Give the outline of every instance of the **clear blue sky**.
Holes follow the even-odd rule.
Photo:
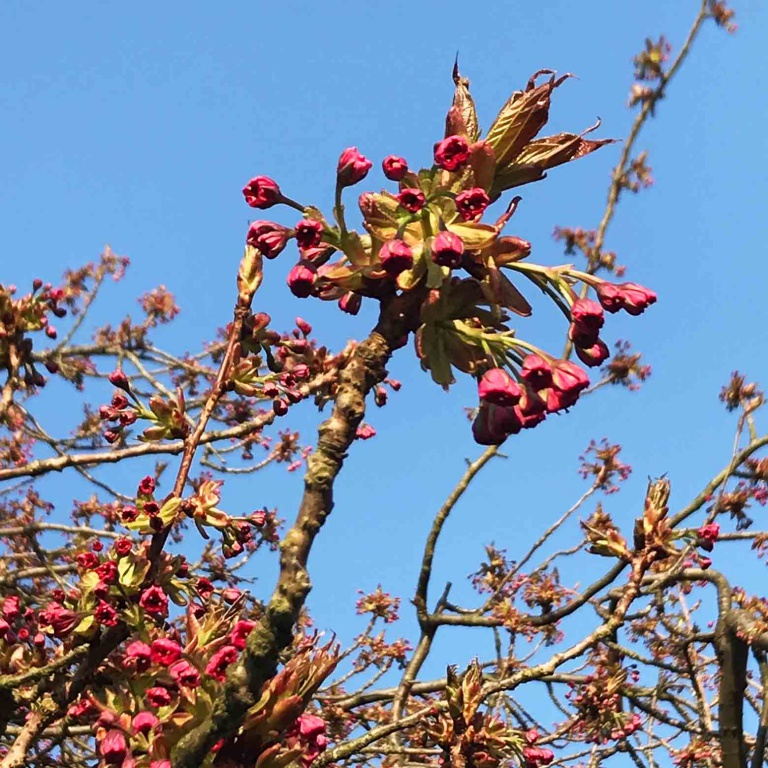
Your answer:
[[[6,0],[0,7],[0,148],[4,181],[0,191],[1,280],[25,285],[35,275],[54,281],[66,267],[95,258],[106,242],[133,261],[129,276],[98,308],[98,317],[116,319],[135,308],[133,296],[162,282],[176,293],[183,314],[162,340],[176,351],[193,350],[229,318],[235,272],[249,217],[239,189],[254,174],[271,174],[292,197],[330,209],[336,159],[343,148],[355,144],[377,164],[387,153],[403,154],[414,165],[428,164],[453,92],[449,73],[457,49],[486,128],[508,94],[542,66],[579,75],[557,92],[549,131],[580,130],[602,117],[601,136],[624,137],[633,115],[624,107],[632,78],[631,59],[648,35],[663,33],[678,47],[699,5],[692,0],[631,3],[553,0],[547,3],[371,2],[96,3],[56,4]],[[576,472],[578,455],[592,437],[621,441],[635,473],[625,490],[605,505],[625,526],[640,509],[646,477],[670,473],[676,508],[726,463],[735,422],[716,401],[719,389],[735,367],[768,384],[766,285],[768,108],[759,85],[768,37],[768,8],[757,0],[738,2],[740,30],[732,37],[710,25],[638,145],[648,151],[657,186],[622,203],[606,243],[629,268],[628,278],[655,288],[660,302],[641,318],[610,317],[606,339],[630,338],[654,368],[653,377],[639,394],[605,390],[560,418],[507,443],[508,460],[491,466],[457,509],[440,548],[434,584],[456,581],[456,597],[468,596],[462,578],[478,565],[484,543],[493,540],[514,554],[569,505],[585,487]],[[379,437],[355,446],[338,485],[337,507],[311,559],[315,590],[310,601],[319,625],[351,633],[355,589],[383,585],[406,599],[412,594],[420,553],[432,516],[463,470],[464,458],[478,455],[461,409],[475,402],[472,384],[464,382],[445,395],[419,371],[410,348],[399,352],[390,370],[406,384],[385,409],[370,414]],[[609,173],[621,150],[615,144],[522,190],[524,200],[509,231],[533,241],[533,259],[550,264],[565,260],[551,236],[554,225],[594,228],[602,215]],[[284,328],[300,313],[335,347],[366,333],[373,317],[350,318],[319,302],[294,300],[283,283],[293,257],[287,251],[269,270],[257,303]],[[231,488],[224,501],[230,511],[275,505],[290,519],[301,490],[301,477],[274,470]],[[519,329],[526,338],[560,348],[561,325],[545,306]],[[58,478],[49,491],[65,508],[74,491]],[[471,657],[474,647],[465,634],[467,645],[448,649],[456,662]],[[274,568],[260,559],[262,586],[270,585]],[[299,421],[307,431],[318,419],[308,409]],[[378,170],[368,180],[374,190],[384,181]],[[123,490],[130,493],[136,478],[127,475]]]

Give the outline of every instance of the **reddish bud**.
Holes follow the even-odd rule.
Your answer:
[[[720,530],[720,526],[716,523],[711,523],[700,527],[697,532],[699,539],[698,545],[706,551],[711,552],[719,536]]]
[[[356,147],[351,147],[344,150],[339,159],[337,169],[337,182],[340,187],[345,187],[353,185],[365,178],[372,166],[372,163],[358,151]]]
[[[256,621],[244,620],[240,620],[236,622],[230,634],[230,642],[238,649],[243,650],[246,645],[247,638],[256,625]]]
[[[178,685],[189,688],[197,688],[200,684],[200,672],[192,664],[185,660],[179,660],[170,666],[168,670],[169,674]]]
[[[309,336],[312,332],[312,325],[299,316],[295,320],[295,325],[304,336]]]
[[[316,247],[320,244],[324,228],[322,222],[312,219],[304,219],[297,224],[294,231],[298,246],[303,249]]]
[[[413,266],[413,251],[404,241],[396,239],[387,242],[383,245],[379,253],[379,258],[384,269],[388,275],[394,277]]]
[[[597,333],[604,326],[604,315],[603,308],[596,301],[587,298],[581,299],[575,301],[571,308],[571,316],[573,323],[591,332]]]
[[[392,181],[400,181],[408,171],[407,163],[404,158],[392,155],[390,155],[383,160],[382,165],[383,171],[386,178]]]
[[[469,145],[465,137],[458,135],[452,135],[435,144],[434,149],[434,158],[436,166],[449,171],[456,171],[465,165],[469,159],[470,154],[469,149]]]
[[[311,293],[317,277],[317,268],[312,264],[305,261],[301,261],[293,267],[288,275],[287,282],[292,293],[299,298],[307,298]]]
[[[65,638],[73,631],[79,620],[78,616],[75,612],[65,608],[57,602],[53,601],[43,610],[39,614],[40,624],[44,626],[48,626],[52,627],[54,636],[61,639]]]
[[[168,638],[158,638],[152,642],[151,649],[151,659],[153,663],[164,666],[168,666],[178,660],[181,656],[183,650],[179,644]]]
[[[132,722],[133,732],[145,735],[149,733],[159,722],[158,718],[150,712],[145,710],[134,716]]]
[[[140,482],[138,488],[138,495],[150,496],[154,493],[156,485],[153,477],[149,476],[145,476]]]
[[[552,382],[554,387],[564,392],[581,392],[589,386],[589,379],[585,371],[575,364],[569,361],[554,361],[552,368]]]
[[[116,541],[113,546],[114,551],[119,557],[123,557],[127,555],[131,552],[132,547],[132,543],[129,539],[125,538],[121,538]]]
[[[412,213],[416,213],[422,209],[426,203],[426,199],[424,193],[420,190],[416,188],[405,188],[396,197],[401,207]]]
[[[506,408],[482,402],[472,425],[473,438],[479,445],[500,445],[512,434],[519,432],[522,426],[513,408]]]
[[[273,410],[276,416],[284,416],[288,412],[289,408],[289,403],[285,399],[281,398],[275,398],[273,401]]]
[[[597,285],[596,290],[599,302],[606,311],[613,313],[623,309],[632,315],[639,315],[651,304],[655,303],[657,299],[656,293],[642,286],[632,283],[625,283],[617,285],[606,282],[602,282]]]
[[[598,339],[596,343],[589,347],[581,347],[577,346],[575,350],[580,361],[589,367],[598,367],[610,357],[610,352],[607,346],[602,340]]]
[[[226,673],[226,668],[236,660],[238,655],[238,651],[236,647],[232,645],[225,645],[212,655],[205,669],[206,674],[221,682],[225,681]]]
[[[494,368],[485,372],[478,385],[478,395],[481,400],[494,405],[505,406],[513,406],[518,403],[522,395],[522,391],[520,387],[504,369]]]
[[[523,364],[521,368],[521,376],[526,383],[535,391],[547,388],[552,384],[552,368],[549,362],[541,356],[537,354],[530,354],[523,360]]]
[[[118,369],[109,374],[109,382],[114,386],[127,392],[130,392],[130,385],[127,377],[123,371]]]
[[[2,610],[3,617],[9,621],[14,621],[20,614],[20,600],[18,596],[12,595],[13,596],[6,597],[3,603]]]
[[[477,187],[461,192],[456,196],[455,201],[458,212],[463,220],[470,220],[481,216],[490,203],[490,199],[484,189]]]
[[[48,325],[45,329],[45,333],[48,338],[53,339],[57,339],[57,331],[55,327]]]
[[[464,251],[464,244],[461,238],[457,235],[449,231],[443,231],[436,236],[432,244],[431,255],[433,262],[441,266],[452,268],[458,268],[461,264]]]
[[[168,612],[168,599],[163,590],[160,586],[155,585],[145,589],[140,598],[139,603],[142,608],[149,613],[155,615],[160,615],[165,616]]]
[[[127,646],[125,653],[125,659],[128,666],[135,667],[137,671],[142,672],[149,668],[151,664],[152,655],[152,651],[149,645],[141,641],[134,641]]]
[[[281,201],[282,195],[278,184],[272,179],[266,176],[258,176],[251,179],[242,190],[247,204],[251,207],[259,209],[266,209]]]
[[[351,315],[357,315],[361,307],[362,301],[362,297],[358,294],[349,292],[347,293],[339,299],[338,304],[339,308],[344,312]]]
[[[275,223],[268,221],[257,220],[251,223],[249,227],[246,240],[248,244],[256,248],[262,253],[265,258],[272,259],[276,258],[286,246],[290,232],[288,229]]]
[[[158,708],[170,704],[172,700],[172,697],[170,693],[166,688],[159,686],[146,689],[145,695],[151,706]]]
[[[367,440],[375,437],[376,433],[376,429],[369,424],[363,423],[357,427],[356,434],[356,439]]]
[[[99,751],[105,763],[109,765],[118,765],[124,762],[128,753],[128,748],[125,736],[120,730],[113,729],[109,730],[99,745]]]

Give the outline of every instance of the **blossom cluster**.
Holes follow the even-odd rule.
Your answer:
[[[540,424],[548,415],[571,407],[590,383],[585,370],[573,362],[559,360],[520,338],[508,325],[510,315],[529,316],[532,308],[507,273],[524,277],[548,295],[569,321],[568,335],[583,366],[600,366],[611,354],[600,336],[605,312],[638,315],[657,299],[653,292],[635,283],[613,284],[567,266],[546,267],[526,262],[532,247],[521,237],[502,235],[520,200],[517,196],[492,224],[482,220],[487,210],[505,191],[544,177],[548,169],[590,153],[609,142],[568,133],[542,139],[535,138],[546,122],[551,93],[567,79],[538,73],[509,100],[482,139],[467,81],[454,71],[455,97],[446,122],[446,136],[434,145],[432,166],[416,171],[401,156],[389,155],[382,162],[384,177],[397,184],[397,191],[365,192],[358,197],[364,230],[362,234],[349,229],[341,202],[343,191],[365,179],[374,164],[355,147],[346,148],[338,160],[334,219],[327,219],[316,207],[304,206],[285,196],[278,183],[268,176],[254,176],[242,191],[249,206],[262,211],[280,203],[301,211],[304,217],[292,228],[264,220],[252,221],[245,241],[265,258],[274,259],[295,239],[300,259],[288,274],[288,286],[295,297],[337,301],[341,310],[355,315],[365,299],[383,301],[396,296],[412,296],[419,315],[412,328],[416,352],[423,368],[445,389],[454,381],[454,368],[478,378],[480,402],[472,433],[481,444],[498,444],[514,433]],[[579,282],[595,291],[597,301],[580,294],[574,289]]]

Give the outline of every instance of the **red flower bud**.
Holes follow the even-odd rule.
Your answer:
[[[306,298],[310,296],[317,277],[317,268],[312,264],[305,261],[301,261],[293,267],[288,275],[287,282],[292,293],[299,298]]]
[[[286,246],[290,232],[288,229],[275,223],[268,221],[257,220],[250,224],[246,240],[248,244],[256,248],[262,253],[265,258],[272,259],[276,258]]]
[[[178,685],[189,688],[197,688],[200,684],[200,672],[192,664],[185,660],[179,660],[170,666],[168,670],[169,674]]]
[[[340,298],[338,302],[339,308],[344,312],[351,315],[357,315],[361,307],[362,301],[362,297],[358,294],[349,292]]]
[[[46,608],[39,613],[39,618],[41,626],[48,626],[52,627],[54,636],[61,639],[65,638],[73,631],[79,620],[78,615],[73,611],[67,609],[55,601],[49,604]]]
[[[451,268],[458,268],[461,264],[464,251],[464,244],[459,236],[449,231],[443,231],[436,236],[432,244],[431,257],[434,263]]]
[[[405,188],[396,197],[401,207],[412,213],[416,213],[422,209],[426,203],[426,198],[422,191],[417,188]]]
[[[435,164],[439,167],[449,171],[456,171],[465,165],[469,159],[470,154],[469,149],[469,145],[465,137],[458,135],[452,135],[435,144],[434,149],[434,156]]]
[[[571,308],[571,316],[573,323],[582,326],[592,332],[597,332],[604,326],[604,313],[602,308],[596,301],[587,298],[581,299],[575,301]]]
[[[473,437],[479,445],[499,445],[505,441],[507,437],[520,431],[522,425],[514,408],[497,406],[482,402],[472,426]]]
[[[92,552],[84,552],[77,555],[75,558],[77,565],[86,570],[94,569],[99,563],[98,557]]]
[[[625,283],[617,285],[606,282],[600,282],[595,289],[601,306],[607,311],[613,313],[623,309],[632,315],[639,315],[651,304],[655,303],[657,299],[655,292],[634,283]]]
[[[141,641],[134,641],[127,646],[125,653],[125,657],[126,665],[130,667],[134,667],[140,672],[146,671],[151,664],[152,654],[150,646]]]
[[[242,594],[241,590],[231,587],[223,590],[221,594],[224,601],[229,604],[232,604],[239,600]]]
[[[657,297],[656,293],[640,285],[633,283],[623,283],[617,287],[622,291],[623,297],[623,307],[625,311],[634,316],[641,314],[646,308],[657,301]]]
[[[408,171],[407,162],[401,157],[390,155],[383,160],[382,165],[383,171],[386,178],[392,181],[400,181]]]
[[[339,159],[337,169],[337,182],[339,186],[344,187],[353,185],[365,178],[372,166],[372,163],[358,151],[356,147],[351,147],[344,150]]]
[[[151,706],[158,708],[170,704],[172,700],[172,697],[170,693],[165,687],[157,686],[146,690],[145,695]]]
[[[99,751],[106,764],[111,765],[118,765],[124,762],[128,753],[128,748],[125,736],[121,731],[114,729],[108,731],[102,740],[99,745]]]
[[[138,488],[138,495],[151,496],[154,492],[156,487],[154,478],[150,476],[145,476],[140,482]]]
[[[279,187],[274,180],[266,176],[258,176],[251,179],[243,189],[243,194],[248,205],[254,208],[261,209],[266,209],[281,201],[282,195]]]
[[[206,674],[221,682],[225,681],[226,675],[226,668],[236,660],[238,655],[238,651],[236,647],[232,645],[225,645],[212,655],[205,669]]]
[[[299,331],[305,336],[309,336],[312,332],[312,325],[300,317],[295,317],[295,324]]]
[[[554,361],[552,368],[552,382],[554,387],[564,392],[580,392],[588,387],[590,382],[588,377],[584,370],[577,365],[569,361]]]
[[[303,249],[315,247],[320,244],[322,235],[324,228],[322,222],[312,219],[304,219],[297,224],[294,231],[298,246]]]
[[[700,527],[697,532],[699,538],[698,545],[703,549],[710,552],[713,550],[715,542],[719,539],[720,527],[717,523],[711,523]]]
[[[132,722],[133,732],[145,735],[149,733],[159,722],[158,718],[150,712],[145,710],[134,716]]]
[[[119,557],[123,557],[127,555],[131,552],[132,546],[132,542],[128,539],[123,538],[116,540],[113,546],[114,551]]]
[[[109,382],[114,386],[127,392],[130,391],[130,385],[127,376],[123,371],[118,369],[109,374]]]
[[[3,603],[2,612],[3,617],[9,621],[13,621],[20,615],[20,600],[18,596],[12,595],[13,596],[6,597]]]
[[[530,354],[523,360],[523,364],[521,368],[521,376],[526,383],[535,391],[547,388],[552,384],[552,368],[549,362],[537,354]]]
[[[181,656],[183,650],[179,644],[168,638],[158,638],[153,641],[151,647],[151,659],[153,663],[164,666],[168,666],[178,660]]]
[[[494,368],[485,372],[478,385],[478,393],[480,400],[499,406],[513,406],[518,403],[522,395],[522,391],[520,387],[504,369]]]
[[[256,621],[244,620],[240,620],[236,622],[230,634],[230,641],[236,648],[241,650],[245,648],[246,644],[247,638],[256,625]]]
[[[412,250],[404,241],[396,239],[385,243],[379,253],[379,258],[384,269],[388,275],[394,277],[413,266],[413,254]]]
[[[145,589],[140,598],[139,602],[140,606],[150,614],[163,616],[167,615],[168,609],[168,599],[163,590],[160,586],[155,585]]]
[[[456,196],[455,201],[458,212],[463,220],[470,220],[481,216],[490,203],[490,199],[484,189],[477,187],[461,192]]]
[[[575,351],[580,361],[589,367],[595,367],[599,366],[611,356],[608,348],[602,340],[598,339],[596,343],[588,347],[582,347],[576,346]]]

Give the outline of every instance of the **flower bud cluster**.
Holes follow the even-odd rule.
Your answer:
[[[510,435],[543,422],[547,414],[562,411],[573,405],[590,381],[582,369],[522,343],[506,324],[511,313],[528,317],[532,308],[507,275],[521,273],[547,292],[570,318],[569,336],[579,360],[587,367],[600,367],[609,357],[608,347],[600,337],[605,311],[638,314],[657,299],[653,292],[633,283],[614,285],[566,267],[548,268],[523,262],[530,252],[530,243],[520,238],[501,235],[521,198],[515,197],[495,223],[482,221],[489,206],[506,190],[543,177],[545,170],[594,151],[607,142],[588,140],[570,133],[550,137],[552,149],[531,148],[530,141],[546,121],[550,95],[568,77],[537,82],[541,72],[529,81],[524,98],[508,102],[481,141],[465,79],[455,79],[457,89],[445,137],[434,144],[432,167],[414,172],[405,158],[391,154],[382,161],[383,176],[397,184],[397,192],[364,192],[359,198],[364,232],[350,231],[345,216],[341,193],[366,178],[373,165],[355,146],[342,151],[337,166],[336,200],[332,219],[326,219],[315,207],[303,206],[284,196],[274,180],[258,175],[243,189],[247,203],[261,209],[279,202],[303,212],[304,220],[291,229],[272,222],[254,221],[246,239],[268,259],[278,255],[292,237],[297,243],[301,259],[289,270],[287,285],[295,297],[337,301],[341,311],[356,315],[364,298],[382,301],[396,295],[412,294],[421,307],[410,325],[420,363],[444,389],[453,382],[453,368],[480,378],[490,375],[499,381],[484,380],[474,432],[478,442],[498,444]],[[597,291],[597,300],[578,297],[572,286],[580,281]],[[538,130],[522,135],[511,126],[533,122]],[[508,369],[519,391],[500,381],[503,368]],[[279,404],[274,412],[281,413],[288,409]]]

